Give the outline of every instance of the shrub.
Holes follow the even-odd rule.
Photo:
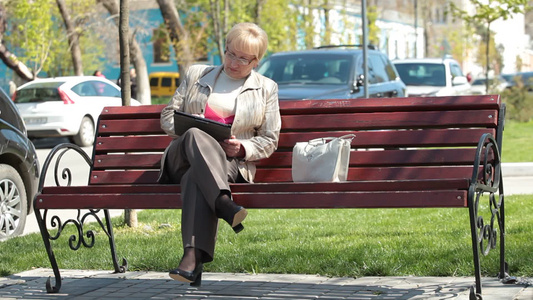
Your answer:
[[[533,91],[531,91],[531,86],[523,85],[525,84],[518,80],[516,85],[512,87],[507,89],[501,94],[503,102],[506,103],[507,111],[506,118],[509,120],[515,120],[519,122],[527,122],[533,119]]]

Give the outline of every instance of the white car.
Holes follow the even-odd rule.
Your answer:
[[[441,58],[435,58],[406,59],[393,61],[400,77],[407,87],[407,94],[412,97],[419,96],[441,96],[464,95],[469,94],[471,87],[466,77],[463,73],[457,61],[449,57]]]
[[[41,79],[37,79],[20,86],[12,97],[26,123],[28,138],[68,136],[75,144],[83,147],[93,145],[95,132],[95,125],[103,108],[107,106],[122,106],[120,87],[105,78],[90,76],[70,76]],[[131,105],[141,105],[138,101],[131,99]]]

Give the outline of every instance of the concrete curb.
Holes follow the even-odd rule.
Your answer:
[[[502,163],[502,172],[504,177],[518,177],[533,176],[533,162],[521,162],[519,163]]]

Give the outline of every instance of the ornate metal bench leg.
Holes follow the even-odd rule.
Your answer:
[[[46,289],[48,293],[56,293],[60,291],[61,285],[61,278],[60,273],[56,259],[51,246],[50,240],[50,236],[48,232],[47,228],[39,209],[35,209],[34,211],[40,230],[44,244],[54,273],[55,279],[55,284],[53,287],[51,284],[51,278],[49,277],[46,283]]]
[[[470,187],[468,199],[469,211],[471,230],[472,245],[473,253],[473,257],[475,276],[475,294],[472,287],[470,294],[470,299],[481,299],[482,292],[481,281],[480,260],[478,244],[479,243],[477,231],[477,221],[476,204],[477,204],[475,191]]]
[[[502,283],[507,284],[515,284],[518,279],[514,276],[509,276],[509,268],[507,263],[505,259],[505,229],[504,196],[500,194],[501,200],[500,213],[499,217],[500,239],[500,271],[497,278],[501,279]],[[502,186],[499,191],[503,190]]]
[[[106,209],[105,208],[104,213],[106,220],[106,224],[110,247],[112,259],[115,271],[115,273],[124,273],[126,272],[128,268],[128,264],[126,259],[124,257],[122,260],[122,265],[119,265],[117,256],[116,252],[116,248],[115,244],[112,224],[110,215],[108,210]]]

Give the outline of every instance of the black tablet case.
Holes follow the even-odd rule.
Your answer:
[[[186,132],[189,128],[194,127],[202,130],[210,135],[218,141],[223,141],[221,140],[228,139],[231,135],[231,124],[226,124],[215,121],[205,118],[189,114],[179,111],[175,111],[174,118],[175,133],[178,135],[181,135]]]

